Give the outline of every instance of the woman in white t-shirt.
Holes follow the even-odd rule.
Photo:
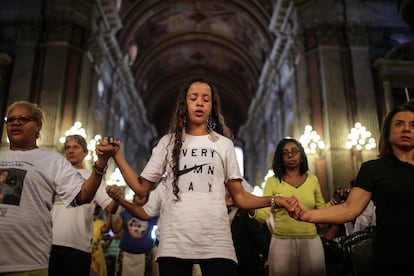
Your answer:
[[[109,146],[106,137],[101,145],[97,145],[100,155],[94,165],[94,169],[86,180],[80,174],[63,155],[57,152],[38,147],[37,140],[43,127],[44,113],[36,104],[25,101],[19,101],[10,105],[6,112],[5,124],[9,141],[9,149],[0,149],[0,171],[8,170],[7,180],[14,189],[13,200],[3,200],[0,204],[0,241],[2,253],[0,257],[0,274],[17,272],[30,275],[48,275],[48,264],[52,242],[52,219],[51,210],[53,206],[55,196],[59,195],[63,204],[67,207],[88,203],[93,199],[105,172],[108,159],[115,153],[115,148]]]
[[[251,209],[272,206],[273,208],[286,206],[289,199],[275,196],[257,197],[245,191],[241,184],[242,177],[238,165],[230,131],[226,126],[222,114],[217,90],[205,80],[196,79],[190,81],[179,96],[175,113],[173,117],[169,133],[162,137],[155,148],[151,157],[140,176],[131,169],[119,151],[114,158],[129,186],[138,194],[147,194],[157,181],[164,175],[166,179],[158,185],[164,185],[165,191],[158,203],[144,206],[145,213],[151,217],[160,216],[159,224],[160,235],[157,256],[160,275],[191,275],[193,264],[199,263],[203,276],[215,275],[236,275],[237,261],[233,245],[225,200],[225,186],[227,186],[236,204],[242,208]],[[116,190],[109,188],[107,193],[125,207]],[[119,140],[115,146],[120,147]],[[148,203],[152,202],[151,195]]]

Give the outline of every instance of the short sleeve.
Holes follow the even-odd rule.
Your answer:
[[[149,181],[153,182],[157,182],[159,180],[166,170],[167,159],[169,142],[171,135],[164,135],[160,140],[156,147],[155,147],[151,156],[144,169],[141,174],[141,176]]]

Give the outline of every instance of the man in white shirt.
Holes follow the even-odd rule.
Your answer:
[[[107,194],[105,190],[105,184],[103,180],[92,202],[73,208],[66,208],[57,195],[54,206],[52,210],[53,232],[53,237],[51,254],[49,262],[49,276],[76,275],[89,275],[91,260],[91,243],[93,236],[93,216],[96,204],[100,206],[108,212],[115,213],[119,205],[113,201]],[[84,138],[79,135],[68,135],[64,144],[65,156],[85,179],[90,175],[91,171],[85,168],[83,162],[88,153],[87,144]]]

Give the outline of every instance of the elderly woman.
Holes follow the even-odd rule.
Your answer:
[[[10,105],[7,111],[5,121],[8,136],[11,148],[0,151],[0,170],[7,168],[10,177],[12,177],[19,183],[18,200],[8,204],[0,203],[0,243],[3,254],[0,254],[0,274],[16,272],[39,276],[48,275],[48,262],[52,240],[52,222],[51,211],[55,195],[59,195],[66,207],[74,206],[89,202],[92,200],[101,182],[108,160],[114,153],[113,147],[107,144],[106,139],[98,148],[100,155],[94,166],[94,170],[86,181],[82,177],[65,157],[59,153],[39,148],[36,141],[42,128],[44,116],[42,110],[35,104],[24,101],[20,101]]]

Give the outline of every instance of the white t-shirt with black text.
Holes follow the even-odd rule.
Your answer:
[[[185,259],[199,259],[222,258],[237,261],[233,244],[225,200],[225,183],[229,180],[242,178],[237,161],[233,142],[224,136],[214,133],[219,139],[215,141],[211,140],[209,135],[199,136],[185,135],[180,155],[179,174],[178,186],[180,190],[179,194],[180,200],[176,201],[172,186],[173,175],[170,162],[171,156],[172,143],[169,144],[170,135],[164,136],[157,145],[141,176],[150,181],[156,182],[167,172],[164,182],[160,183],[162,190],[155,196],[150,196],[144,210],[151,216],[160,216],[158,223],[160,233],[157,257],[173,257]]]

